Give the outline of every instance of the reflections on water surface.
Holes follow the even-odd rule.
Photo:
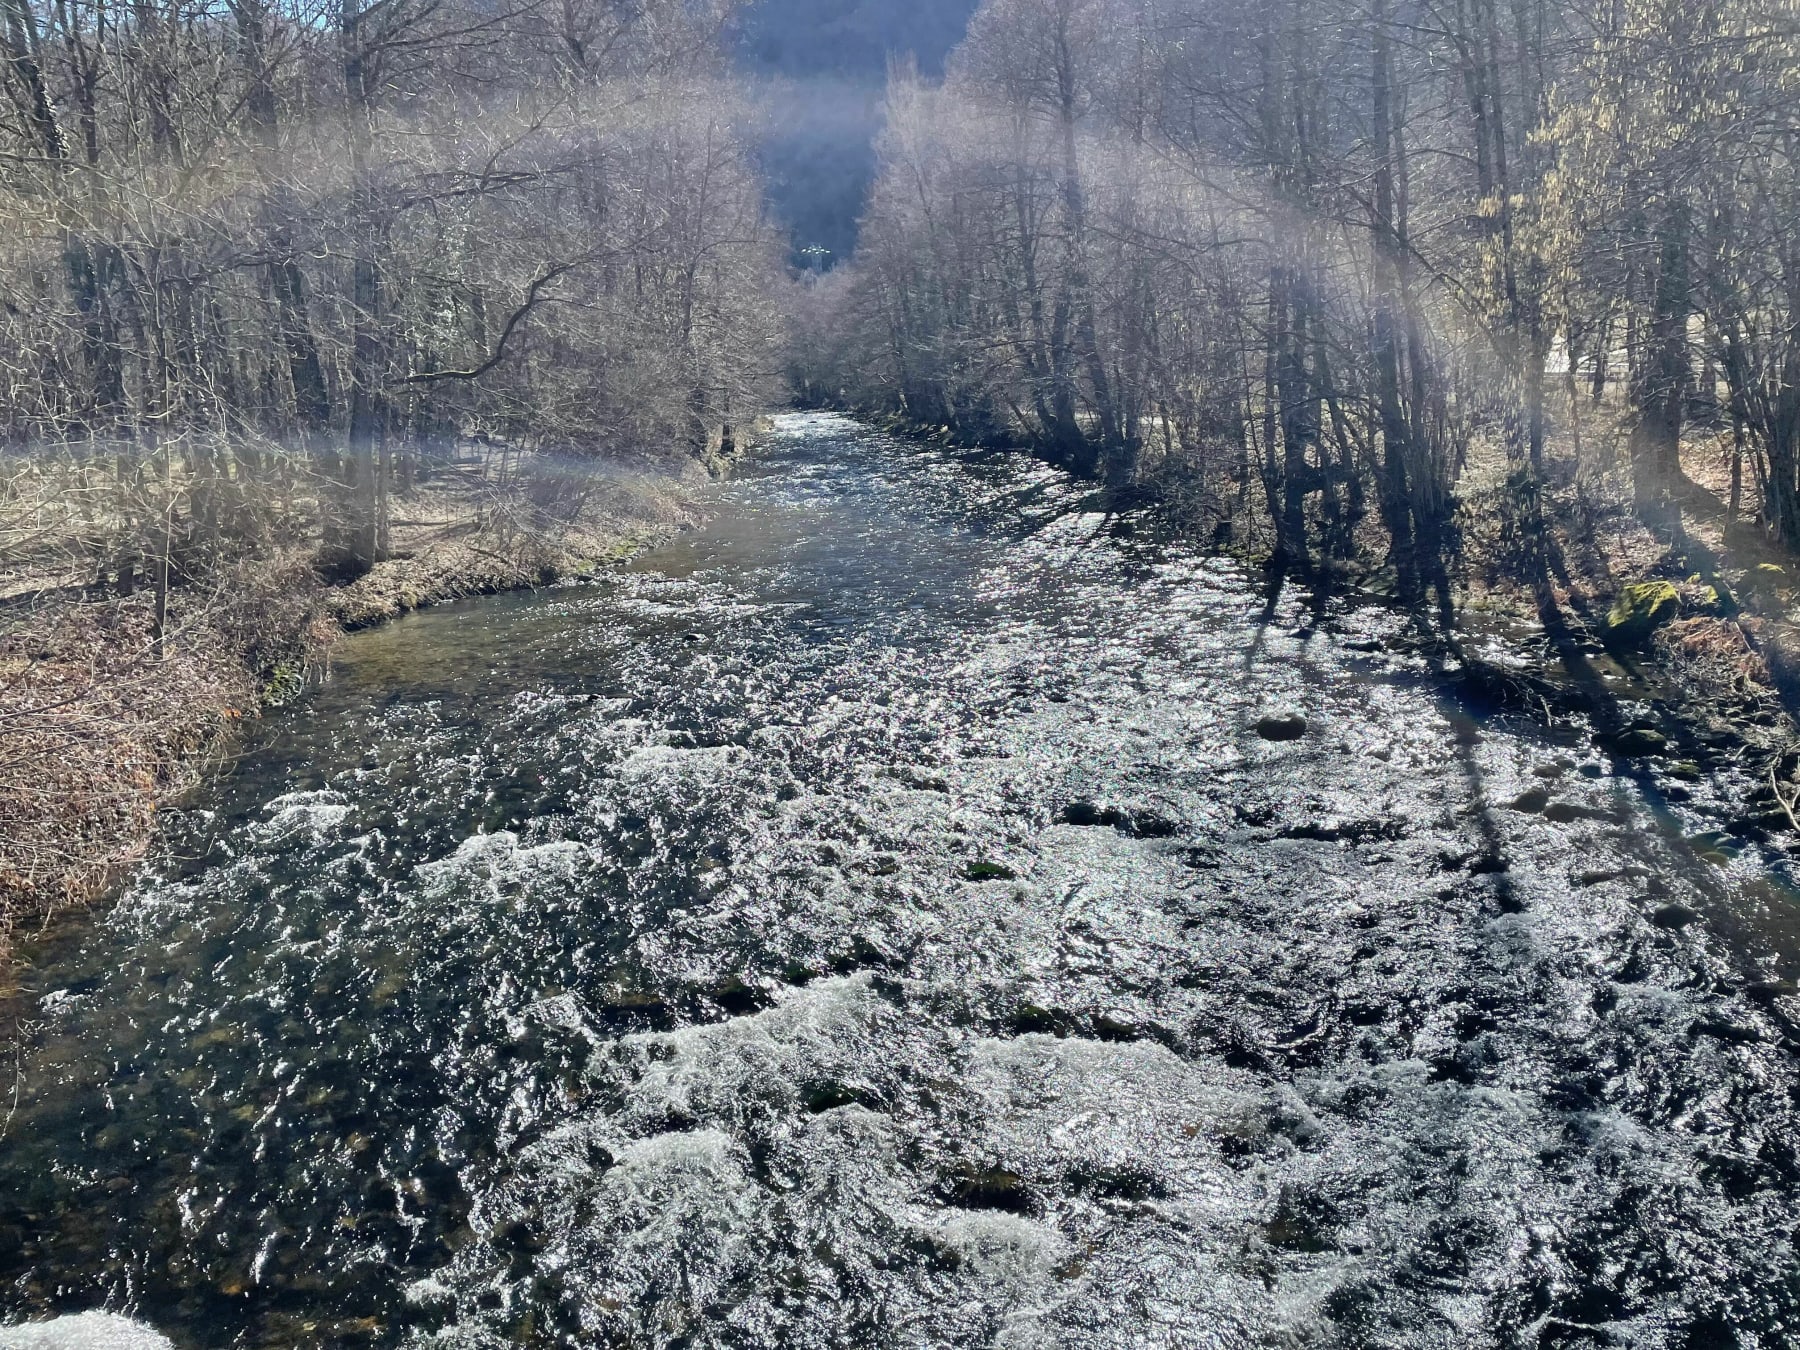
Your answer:
[[[1056,474],[1025,462],[909,449],[834,417],[792,416],[765,462],[721,491],[714,525],[595,585],[448,607],[351,640],[335,683],[283,714],[179,826],[178,862],[41,943],[0,1164],[0,1318],[110,1307],[191,1346],[1784,1345],[1796,1339],[1792,1003],[1734,972],[1718,924],[1749,946],[1778,942],[1788,894],[1752,851],[1712,868],[1670,838],[1708,829],[1706,793],[1673,807],[1590,752],[1470,718],[1381,642],[1392,616],[1274,603],[1230,565],[1118,538]],[[1255,720],[1286,707],[1306,713],[1301,739],[1264,741]],[[1505,809],[1539,787],[1556,810]]]

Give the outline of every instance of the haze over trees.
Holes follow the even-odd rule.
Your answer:
[[[753,82],[754,96],[767,112],[757,150],[774,216],[790,231],[792,261],[802,269],[827,270],[848,260],[854,252],[858,220],[876,168],[872,142],[882,123],[882,104],[891,60],[912,59],[927,76],[940,76],[946,56],[961,38],[976,0],[779,0],[751,0],[733,20],[734,67]]]
[[[1668,520],[1687,486],[1678,449],[1696,430],[1731,446],[1730,512],[1754,502],[1775,541],[1800,545],[1800,175],[1800,20],[1784,0],[1625,0],[1559,5],[1536,0],[1275,0],[988,0],[938,86],[903,72],[894,82],[855,274],[831,278],[811,299],[830,331],[801,358],[812,390],[982,439],[1012,439],[1126,492],[1194,498],[1218,527],[1303,570],[1353,556],[1377,536],[1402,595],[1450,606],[1449,568],[1469,506],[1458,497],[1472,453],[1504,456],[1504,488],[1479,505],[1524,575],[1546,578],[1545,487],[1594,465],[1603,427],[1621,429],[1636,509],[1649,522]]]
[[[200,0],[151,4],[0,2],[0,435],[30,451],[7,496],[53,507],[118,593],[200,574],[218,557],[306,538],[329,574],[355,576],[387,555],[391,500],[454,445],[712,457],[771,405],[792,321],[797,391],[1032,448],[1127,500],[1161,497],[1230,542],[1304,571],[1380,554],[1402,596],[1450,610],[1453,573],[1471,527],[1541,587],[1554,570],[1556,494],[1623,457],[1639,518],[1678,525],[1696,437],[1727,447],[1726,512],[1754,514],[1778,544],[1800,544],[1800,244],[1795,243],[1796,19],[1785,0],[1622,0],[1559,6],[1539,0],[986,0],[936,77],[969,0],[906,8],[833,0],[726,1]],[[856,260],[796,295],[791,263],[817,270],[850,252],[872,81],[894,63]],[[43,522],[30,511],[0,541],[12,560],[38,545]]]
[[[3,0],[0,28],[0,437],[32,453],[24,474],[47,475],[116,588],[203,571],[211,558],[298,530],[319,542],[326,566],[353,576],[386,556],[389,495],[456,440],[476,438],[523,451],[712,454],[767,404],[780,255],[746,145],[751,115],[726,75],[721,38],[730,4],[424,0],[199,0],[123,5],[106,0]],[[21,554],[35,538],[20,528],[7,544]]]
[[[817,285],[798,310],[800,390],[1028,446],[1122,494],[1180,500],[1235,540],[1306,570],[1380,546],[1404,595],[1447,603],[1467,521],[1471,457],[1504,456],[1505,486],[1474,505],[1527,575],[1548,571],[1544,494],[1622,437],[1636,511],[1651,523],[1674,519],[1687,484],[1679,449],[1697,430],[1730,446],[1729,511],[1753,510],[1779,543],[1800,544],[1800,251],[1795,237],[1796,20],[1783,0],[1412,3],[1408,0],[987,0],[936,79],[969,0],[899,8],[828,0],[686,3],[238,0],[142,5],[5,0],[0,33],[0,430],[60,485],[111,582],[123,592],[296,527],[316,535],[326,567],[351,576],[384,557],[390,495],[455,442],[710,456],[768,406],[784,343],[781,227],[802,267],[839,263],[851,249],[876,69],[908,50],[893,72],[856,263]]]

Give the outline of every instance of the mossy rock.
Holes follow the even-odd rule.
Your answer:
[[[1679,594],[1673,584],[1659,580],[1627,584],[1618,594],[1606,622],[1608,636],[1617,640],[1633,643],[1643,643],[1658,628],[1673,621],[1680,614],[1681,604]]]
[[[1739,601],[1729,585],[1717,575],[1705,576],[1697,574],[1689,582],[1700,589],[1700,603],[1709,611],[1721,617],[1730,618],[1739,613],[1741,608]]]
[[[1792,583],[1789,575],[1783,567],[1770,563],[1762,563],[1748,570],[1745,575],[1743,584],[1745,588],[1764,594],[1770,594],[1790,587]]]

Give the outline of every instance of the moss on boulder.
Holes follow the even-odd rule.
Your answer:
[[[1608,638],[1631,643],[1643,643],[1658,628],[1677,619],[1681,609],[1680,597],[1674,585],[1665,580],[1631,583],[1620,589],[1606,622]]]

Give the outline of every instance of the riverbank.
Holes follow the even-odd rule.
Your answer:
[[[1471,465],[1462,513],[1463,571],[1458,602],[1458,628],[1473,642],[1504,640],[1515,670],[1561,691],[1617,743],[1633,730],[1655,733],[1635,738],[1639,752],[1678,762],[1733,759],[1756,784],[1756,799],[1746,806],[1744,830],[1792,831],[1793,777],[1800,767],[1800,627],[1795,620],[1800,581],[1794,558],[1758,529],[1755,484],[1742,481],[1734,493],[1730,447],[1701,436],[1683,447],[1684,476],[1666,518],[1649,522],[1633,506],[1626,471],[1627,424],[1616,421],[1591,427],[1584,448],[1567,447],[1552,462],[1543,497],[1544,581],[1534,585],[1519,556],[1519,541],[1497,526],[1477,529],[1469,522],[1498,520],[1507,469],[1498,455]]]
[[[1544,582],[1534,582],[1510,500],[1512,467],[1501,444],[1478,438],[1462,476],[1451,570],[1454,627],[1442,631],[1433,613],[1397,644],[1434,662],[1458,697],[1479,705],[1509,704],[1540,716],[1555,731],[1582,725],[1599,746],[1659,778],[1678,796],[1694,765],[1742,764],[1751,786],[1730,824],[1740,838],[1792,834],[1800,781],[1800,567],[1756,527],[1759,500],[1754,479],[1718,436],[1692,435],[1682,449],[1684,478],[1668,520],[1652,526],[1635,511],[1629,484],[1626,409],[1584,407],[1584,437],[1553,436],[1542,497]],[[1190,538],[1253,566],[1268,567],[1274,538],[1260,481],[1160,459],[1148,447],[1140,478],[1125,503],[1096,481],[1094,503],[1121,514],[1147,512],[1150,533]],[[1337,600],[1395,606],[1395,578],[1373,508],[1348,530],[1352,556],[1323,558],[1288,578],[1310,590],[1320,610]],[[888,412],[863,410],[856,416],[881,430],[923,444],[1030,453],[1030,448],[1006,432],[974,436]]]
[[[329,675],[332,645],[343,635],[446,600],[551,584],[590,573],[697,523],[690,482],[674,470],[651,465],[604,473],[578,465],[557,468],[559,506],[555,512],[532,510],[519,494],[498,495],[481,479],[447,474],[394,499],[390,558],[348,585],[328,584],[307,549],[279,549],[217,569],[200,582],[172,588],[159,640],[152,592],[98,594],[79,573],[35,576],[31,587],[0,598],[0,839],[0,984],[7,982],[12,934],[60,909],[98,897],[151,848],[159,809],[189,791],[234,741],[242,724]]]
[[[788,419],[757,464],[709,497],[709,522],[595,587],[434,611],[358,638],[333,678],[168,826],[181,866],[145,869],[121,904],[34,941],[0,1180],[0,1323],[116,1308],[199,1349],[596,1342],[649,1350],[673,1327],[769,1329],[767,1343],[992,1345],[1011,1324],[1030,1343],[1112,1350],[1154,1310],[1169,1342],[1356,1344],[1451,1326],[1521,1344],[1597,1333],[1627,1344],[1777,1343],[1796,1322],[1793,864],[1754,850],[1712,866],[1683,843],[1718,822],[1705,774],[1675,803],[1627,764],[1512,717],[1459,710],[1391,608],[1314,603],[1189,546],[1118,535],[1083,488],[1021,459],[918,452],[832,417]]]

